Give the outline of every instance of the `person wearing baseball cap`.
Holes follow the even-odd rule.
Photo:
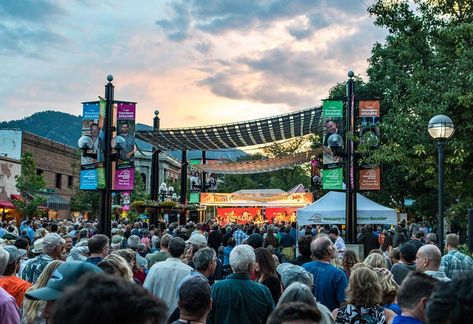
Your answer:
[[[17,247],[12,245],[8,245],[3,248],[9,253],[8,264],[3,274],[0,278],[0,287],[4,289],[11,295],[14,297],[17,303],[18,307],[21,307],[25,293],[32,285],[28,282],[16,276],[19,268],[20,260],[20,253]]]
[[[34,284],[37,280],[39,276],[48,263],[54,260],[61,260],[61,252],[65,243],[65,241],[61,236],[56,233],[48,233],[42,240],[42,251],[43,253],[31,260],[26,266],[22,273],[22,279],[30,282]],[[34,246],[36,247],[36,243]]]
[[[2,288],[0,288],[0,323],[4,323],[13,324],[20,323],[20,315],[18,307],[14,298],[9,294]],[[2,245],[0,245],[0,273],[4,274],[3,273],[8,265],[9,257],[9,253],[4,249]]]
[[[52,308],[56,300],[58,300],[63,294],[66,288],[75,285],[80,278],[89,273],[99,273],[103,271],[95,265],[87,262],[77,261],[63,262],[53,273],[46,286],[45,287],[30,291],[25,294],[27,298],[35,300],[42,300],[47,302],[42,315],[47,322],[52,314]]]

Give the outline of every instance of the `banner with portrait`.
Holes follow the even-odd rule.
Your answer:
[[[380,144],[380,104],[379,100],[361,100],[359,101],[360,143],[359,147],[363,151],[365,155],[369,155],[372,150],[377,150]],[[366,163],[359,167],[359,172],[358,176],[359,182],[359,190],[381,190],[381,172],[379,166]]]
[[[116,101],[116,135],[123,137],[125,141],[125,145],[119,152],[118,159],[117,159],[113,173],[113,190],[128,191],[133,190],[135,173],[134,165],[136,148],[135,141],[135,127],[136,107],[136,103],[130,102],[124,102]]]
[[[88,156],[81,156],[80,187],[81,190],[96,190],[105,188],[104,145],[104,126],[106,111],[106,100],[99,97],[100,101],[88,102],[83,102],[82,136],[88,136],[91,140],[91,145],[86,151]],[[116,130],[111,133],[111,139],[118,135],[123,137],[125,141],[124,147],[120,150],[116,160],[112,161],[112,190],[119,191],[133,191],[134,179],[135,127],[136,103],[124,102],[117,101],[112,105],[113,113],[113,118],[112,125],[114,125]],[[112,149],[112,154],[117,153]]]
[[[86,152],[95,155],[94,157],[81,155],[80,188],[81,190],[94,190],[103,188],[105,181],[104,182],[103,161],[103,144],[104,134],[102,130],[104,124],[105,112],[105,104],[99,101],[92,102],[84,102],[83,105],[82,129],[81,136],[88,136],[91,140],[91,145]]]
[[[189,167],[188,171],[190,175],[189,180],[189,191],[192,192],[201,192],[202,186],[202,173],[196,168],[192,166],[195,165],[202,163],[200,159],[197,160],[195,159],[189,161]]]
[[[329,165],[333,167],[336,165],[341,165],[342,161],[341,157],[336,154],[339,153],[334,150],[342,151],[343,149],[345,139],[344,134],[343,111],[343,101],[339,100],[323,100],[322,121],[324,126],[323,141],[323,165],[325,166]],[[334,148],[336,143],[339,148]]]

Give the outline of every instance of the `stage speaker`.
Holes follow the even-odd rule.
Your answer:
[[[467,233],[468,239],[468,247],[470,252],[473,252],[473,209],[468,209],[468,235]]]

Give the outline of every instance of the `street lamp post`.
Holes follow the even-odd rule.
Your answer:
[[[159,174],[159,156],[160,150],[154,146],[152,155],[151,176],[151,186],[150,191],[152,200],[158,200],[158,196]],[[155,116],[153,120],[153,132],[158,133],[160,125],[159,111],[155,109]],[[157,211],[152,211],[150,219],[150,224],[156,224],[157,220]]]
[[[356,162],[352,135],[354,134],[355,127],[354,123],[355,115],[355,108],[354,79],[353,81],[354,71],[349,71],[348,74],[349,79],[346,86],[347,97],[346,120],[345,138],[346,156],[347,183],[346,184],[346,211],[347,233],[347,242],[353,244],[357,242],[357,219],[356,184]]]
[[[428,126],[428,131],[431,137],[437,141],[438,147],[438,213],[437,217],[438,221],[438,243],[440,248],[443,249],[444,233],[444,217],[443,219],[444,203],[444,163],[445,158],[444,156],[445,142],[452,136],[455,130],[452,120],[448,116],[442,115],[437,115],[430,120]]]
[[[106,103],[104,123],[102,131],[104,135],[103,150],[103,163],[105,175],[105,187],[99,191],[101,191],[101,195],[99,211],[99,233],[107,235],[110,239],[111,236],[112,202],[112,161],[116,161],[118,159],[119,153],[125,146],[125,139],[121,136],[117,136],[112,139],[114,128],[112,125],[113,117],[114,87],[112,83],[113,79],[113,75],[108,75],[107,78],[108,82],[105,86],[105,97]],[[90,157],[96,159],[100,152],[94,153],[87,152],[93,148],[93,139],[89,136],[81,136],[78,141],[78,145],[81,150],[84,157]],[[116,152],[112,153],[113,148]]]
[[[356,162],[355,149],[353,141],[353,136],[355,128],[355,105],[354,82],[353,78],[354,76],[354,71],[349,71],[348,76],[349,78],[346,85],[347,104],[345,118],[346,125],[345,130],[345,138],[338,134],[334,134],[330,135],[327,141],[330,148],[334,156],[344,158],[345,162],[346,196],[345,207],[346,225],[346,235],[347,243],[353,244],[357,243],[357,208],[356,195],[357,191],[356,174],[357,173]],[[343,153],[343,143],[345,143],[345,150]]]

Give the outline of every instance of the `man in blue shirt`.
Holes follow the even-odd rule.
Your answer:
[[[24,222],[24,227],[21,231],[22,233],[24,229],[25,230],[27,235],[30,240],[30,244],[32,244],[34,241],[35,232],[34,231],[30,226],[31,222],[28,220],[29,221]]]
[[[314,261],[303,264],[302,267],[313,275],[314,281],[313,293],[317,300],[332,311],[336,308],[339,308],[345,301],[345,290],[348,284],[346,276],[343,271],[334,266],[330,263],[331,259],[335,258],[336,254],[336,248],[332,242],[328,237],[320,237],[311,242],[311,252],[316,261]]]

